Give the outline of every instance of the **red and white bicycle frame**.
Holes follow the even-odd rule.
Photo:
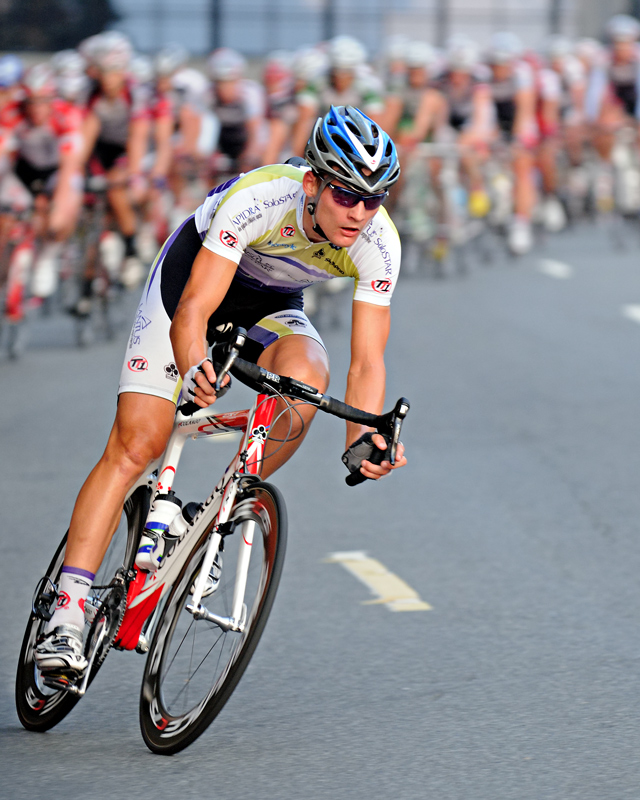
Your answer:
[[[215,623],[225,630],[243,631],[245,610],[244,595],[255,523],[244,521],[230,617],[221,618],[214,615],[201,605],[202,596],[222,539],[221,528],[230,518],[240,483],[245,475],[259,475],[267,437],[275,413],[277,398],[262,394],[257,396],[251,409],[217,414],[209,407],[198,411],[188,418],[177,412],[173,430],[163,457],[158,462],[158,479],[142,478],[130,491],[129,496],[140,486],[148,485],[154,490],[153,498],[170,490],[174,482],[179,461],[187,439],[198,439],[240,433],[242,437],[239,450],[215,488],[203,504],[170,556],[163,560],[155,574],[133,568],[137,574],[129,588],[126,611],[114,645],[120,648],[145,650],[155,619],[151,619],[143,637],[142,628],[176,580],[194,545],[208,528],[212,531],[205,557],[193,590],[192,600],[187,608],[196,618],[203,618]]]

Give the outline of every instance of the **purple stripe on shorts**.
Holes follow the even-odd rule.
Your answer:
[[[156,265],[149,281],[147,293],[147,299],[155,276],[168,250],[175,240],[182,229],[190,220],[194,219],[195,215],[191,215],[175,230],[164,244],[156,261]]]
[[[87,578],[92,581],[95,579],[95,574],[89,571],[76,567],[62,566],[62,573],[66,573],[76,575]]]
[[[255,324],[248,332],[248,337],[260,344],[265,348],[274,342],[279,338],[278,334]]]

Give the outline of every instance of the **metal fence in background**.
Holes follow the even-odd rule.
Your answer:
[[[531,47],[539,46],[550,33],[561,32],[570,35],[599,35],[606,19],[615,12],[634,11],[636,0],[560,0],[247,0],[112,0],[112,5],[121,17],[116,27],[130,35],[140,51],[152,51],[171,41],[183,42],[194,54],[201,54],[223,45],[235,48],[250,56],[261,56],[275,49],[293,49],[306,44],[314,44],[339,33],[348,33],[363,41],[373,57],[380,52],[386,39],[393,34],[402,34],[441,46],[450,34],[463,33],[473,36],[483,45],[495,30],[513,30]]]

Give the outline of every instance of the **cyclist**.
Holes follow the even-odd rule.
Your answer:
[[[382,409],[385,387],[384,351],[390,326],[390,299],[398,276],[400,249],[398,233],[381,205],[400,172],[394,143],[375,123],[354,107],[339,107],[317,121],[305,151],[310,171],[284,165],[261,167],[213,189],[198,210],[167,241],[153,265],[136,316],[124,361],[116,419],[104,455],[83,485],[73,512],[59,591],[58,606],[34,655],[40,670],[80,674],[88,665],[82,653],[83,604],[120,517],[125,494],[150,463],[164,451],[174,420],[176,402],[181,395],[205,407],[216,401],[214,367],[206,355],[206,341],[240,323],[250,334],[243,355],[272,372],[291,376],[325,391],[329,374],[327,355],[320,338],[303,312],[302,287],[345,274],[355,278],[351,355],[345,402],[378,414]],[[301,404],[293,420],[285,413],[271,429],[261,476],[266,478],[291,457],[302,441],[316,409]],[[385,446],[384,439],[351,422],[346,425],[348,454],[364,440],[369,452]],[[406,463],[401,446],[395,468],[386,460],[379,465],[363,460],[360,469],[367,478],[378,479]]]
[[[22,114],[13,131],[16,153],[16,159],[13,169],[14,173],[33,198],[34,213],[32,227],[36,237],[43,245],[33,270],[31,290],[34,296],[43,299],[50,297],[56,288],[58,271],[58,261],[62,246],[75,229],[81,205],[81,162],[82,140],[81,134],[82,118],[78,108],[58,97],[54,74],[49,65],[43,63],[32,67],[25,75],[22,85],[25,97],[22,107]]]
[[[533,245],[531,221],[536,195],[533,170],[534,164],[534,149],[538,141],[538,129],[535,116],[536,105],[535,77],[531,66],[521,59],[523,48],[518,36],[510,32],[498,32],[492,36],[487,58],[491,71],[489,84],[499,130],[504,140],[510,146],[515,185],[514,198],[515,216],[509,232],[508,244],[514,254],[526,254]]]
[[[268,130],[267,144],[262,154],[262,163],[266,165],[280,161],[282,154],[290,148],[291,132],[298,116],[298,112],[294,87],[294,77],[292,67],[292,55],[286,51],[275,51],[267,57],[263,73],[263,80],[266,92],[266,98]],[[285,158],[292,154],[287,152]]]
[[[240,169],[249,169],[260,164],[260,133],[265,111],[264,92],[259,84],[244,78],[246,63],[242,55],[236,51],[229,48],[220,48],[212,53],[208,62],[209,73],[213,83],[213,110],[218,119],[220,129],[216,151],[230,162],[232,172],[236,166]]]
[[[83,134],[85,143],[84,162],[91,160],[106,174],[109,185],[107,197],[125,244],[125,257],[121,274],[122,282],[129,287],[137,285],[142,277],[142,264],[136,249],[135,238],[137,222],[134,205],[143,199],[147,187],[142,172],[142,161],[146,153],[150,129],[149,98],[143,87],[133,85],[127,75],[133,53],[129,41],[121,34],[111,32],[101,35],[93,60],[99,71],[99,82],[88,101],[88,111],[84,121]]]

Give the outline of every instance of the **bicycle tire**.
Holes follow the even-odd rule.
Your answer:
[[[126,604],[127,587],[125,580],[115,581],[124,564],[125,572],[135,556],[135,547],[148,510],[150,493],[147,487],[140,487],[126,503],[123,517],[126,524],[121,524],[113,538],[94,582],[95,586],[114,585],[106,589],[97,589],[89,596],[100,608],[93,622],[85,624],[85,643],[92,636],[101,617],[106,619],[108,629],[91,668],[88,685],[92,683],[110,650],[121,623]],[[20,652],[16,677],[15,697],[17,714],[22,725],[29,731],[44,732],[55,726],[70,713],[81,697],[63,689],[58,690],[45,686],[34,662],[34,646],[46,623],[32,611],[28,620]],[[45,574],[54,584],[58,583],[66,550],[67,530]]]
[[[218,715],[233,692],[248,665],[264,629],[275,598],[285,557],[287,530],[286,508],[280,492],[270,484],[256,483],[246,490],[233,509],[231,518],[236,524],[251,520],[256,521],[245,601],[247,608],[244,632],[225,631],[207,620],[195,620],[185,607],[205,554],[211,530],[207,531],[198,541],[169,595],[152,640],[144,672],[140,704],[140,722],[143,739],[151,751],[158,754],[171,755],[189,746],[204,732]],[[215,607],[216,613],[230,614],[231,595],[235,581],[237,544],[240,535],[237,524],[235,535],[225,537],[222,568],[216,589],[202,601],[208,609]],[[195,680],[196,674],[209,657],[211,661]],[[195,704],[189,700],[190,689],[196,694]],[[195,670],[191,667],[203,654]],[[231,647],[223,659],[227,643]],[[214,678],[208,677],[214,667]]]

